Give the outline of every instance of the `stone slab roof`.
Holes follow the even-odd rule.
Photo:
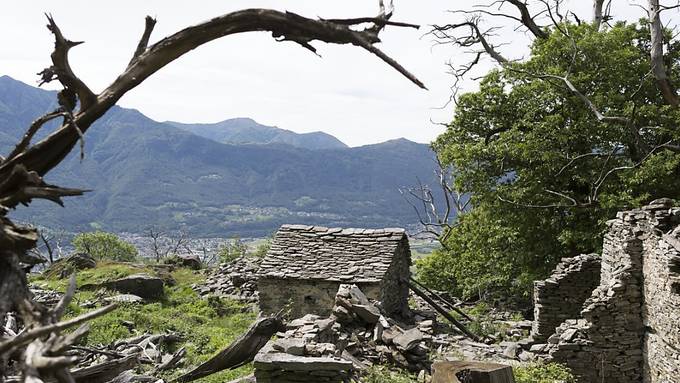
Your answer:
[[[272,242],[270,249],[261,264],[260,275],[264,277],[292,279],[322,280],[348,282],[377,282],[382,280],[401,244],[409,251],[405,230],[400,228],[372,229],[347,229],[300,225],[283,225],[276,234]]]

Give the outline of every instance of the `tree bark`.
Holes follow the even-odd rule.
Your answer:
[[[663,28],[660,17],[661,8],[660,10],[659,0],[648,0],[648,12],[650,25],[651,41],[651,62],[652,72],[657,82],[657,85],[666,103],[675,107],[680,104],[676,91],[667,73],[663,55]]]

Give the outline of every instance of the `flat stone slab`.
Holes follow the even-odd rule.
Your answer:
[[[124,303],[141,303],[144,299],[134,294],[120,294],[118,295],[117,295],[105,298],[103,299],[107,302]]]
[[[255,369],[266,370],[303,371],[349,371],[352,367],[352,362],[340,358],[322,357],[308,357],[296,356],[283,353],[265,353],[259,352],[254,359],[254,365]]]

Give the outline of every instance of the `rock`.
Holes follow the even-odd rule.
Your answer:
[[[397,329],[393,328],[387,328],[382,331],[382,334],[381,339],[383,343],[388,344],[388,345],[393,343],[394,338],[401,334],[400,333]]]
[[[178,256],[180,263],[183,267],[187,267],[192,269],[194,270],[198,270],[202,268],[202,263],[200,259],[197,255],[191,254],[181,254],[183,255],[178,255]]]
[[[571,341],[573,339],[577,332],[577,329],[572,328],[568,328],[560,337],[560,341],[567,342]]]
[[[118,295],[113,296],[105,298],[104,299],[105,301],[111,303],[115,302],[116,303],[141,303],[144,299],[139,296],[131,294],[120,294]]]
[[[153,277],[147,274],[137,274],[99,284],[93,284],[81,286],[84,289],[95,289],[103,287],[112,290],[126,294],[131,294],[136,295],[145,299],[152,299],[161,297],[164,293],[163,280],[157,277]]]
[[[503,354],[506,357],[511,359],[515,359],[520,349],[519,345],[516,343],[511,343],[504,349]]]
[[[349,371],[352,367],[352,362],[338,358],[324,357],[303,357],[279,353],[258,353],[254,360],[254,367],[259,370],[312,371]]]
[[[53,278],[65,278],[76,271],[88,269],[96,267],[96,261],[92,256],[86,253],[75,253],[67,257],[63,258],[57,260],[45,270],[44,274],[48,277]]]
[[[527,362],[532,360],[536,357],[535,356],[533,353],[526,351],[522,351],[519,355],[519,359],[523,362]]]
[[[336,351],[336,346],[331,343],[313,343],[305,345],[305,354],[309,356],[317,357],[326,356],[331,356],[335,355]]]
[[[424,336],[422,332],[416,328],[414,328],[396,336],[393,340],[394,345],[402,351],[406,351],[410,350],[414,348],[422,341]]]
[[[535,344],[533,345],[532,345],[529,351],[533,353],[540,353],[544,351],[546,349],[547,345],[548,344]]]
[[[285,338],[276,340],[272,345],[273,349],[284,352],[288,354],[299,356],[305,355],[305,349],[306,343],[303,339],[297,338]]]
[[[350,285],[349,287],[350,301],[353,305],[362,305],[366,306],[370,305],[370,303],[368,299],[364,293],[355,285]]]
[[[357,316],[369,324],[373,324],[377,323],[381,315],[379,310],[373,305],[369,303],[368,305],[353,305],[352,309]]]

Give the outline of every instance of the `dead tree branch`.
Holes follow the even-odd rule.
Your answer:
[[[291,41],[315,52],[312,41],[356,46],[374,54],[419,87],[425,88],[424,84],[396,61],[377,48],[375,44],[380,42],[379,33],[386,25],[402,27],[417,27],[410,24],[389,21],[393,11],[386,11],[381,1],[381,11],[378,17],[328,21],[311,19],[293,13],[262,9],[249,9],[226,14],[197,25],[186,28],[149,46],[149,42],[156,22],[148,16],[145,21],[145,28],[127,68],[101,94],[95,94],[72,70],[68,57],[69,50],[82,43],[67,40],[51,15],[47,15],[48,28],[54,36],[55,46],[51,57],[52,65],[40,73],[41,84],[56,80],[64,87],[58,94],[59,109],[36,120],[7,158],[0,157],[0,319],[9,311],[19,311],[28,330],[10,338],[0,335],[0,367],[4,370],[6,357],[14,350],[24,347],[23,378],[30,382],[42,382],[45,375],[62,382],[74,382],[74,377],[67,368],[74,363],[74,357],[63,357],[60,353],[88,330],[83,326],[70,335],[62,336],[61,331],[112,311],[116,306],[108,306],[67,321],[58,321],[67,302],[58,305],[58,309],[51,313],[39,304],[32,301],[28,290],[25,270],[42,261],[28,252],[36,246],[38,238],[36,229],[15,224],[5,216],[19,204],[28,204],[35,199],[46,199],[62,205],[62,197],[82,195],[83,190],[63,188],[48,184],[42,178],[65,158],[80,141],[82,154],[84,135],[96,120],[105,114],[122,96],[159,70],[183,55],[206,43],[225,36],[248,32],[268,32],[279,41]],[[38,130],[48,121],[58,117],[64,117],[62,125],[45,138],[31,146],[31,142]],[[358,31],[358,25],[369,21],[374,25]],[[183,242],[178,241],[175,247],[179,248]]]
[[[470,209],[471,200],[467,194],[459,192],[454,186],[454,172],[452,167],[445,167],[438,158],[437,161],[438,167],[436,171],[438,194],[430,186],[424,184],[418,180],[418,186],[399,189],[402,196],[413,209],[422,228],[421,233],[436,238],[445,249],[446,242],[458,216],[462,215]],[[440,193],[441,198],[437,198]]]

